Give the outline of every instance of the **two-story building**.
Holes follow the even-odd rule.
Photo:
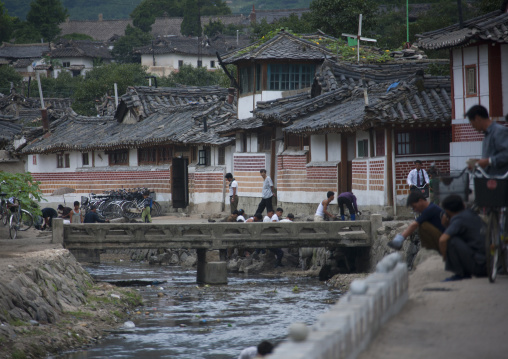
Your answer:
[[[419,45],[425,49],[450,49],[450,69],[452,81],[451,99],[452,103],[452,127],[453,131],[450,155],[451,169],[460,170],[466,166],[466,160],[470,158],[479,158],[482,152],[481,145],[484,135],[473,129],[465,115],[468,109],[473,105],[480,104],[487,108],[492,119],[504,123],[504,117],[508,112],[508,38],[507,34],[508,22],[508,3],[504,1],[501,9],[466,21],[461,25],[457,24],[441,29],[419,35]]]

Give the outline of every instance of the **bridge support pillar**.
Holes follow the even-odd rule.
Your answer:
[[[58,243],[63,245],[64,241],[64,232],[63,219],[59,218],[53,218],[52,221],[52,243]]]
[[[225,261],[215,262],[207,262],[206,257],[207,249],[197,249],[197,283],[210,284],[227,284],[227,264]]]

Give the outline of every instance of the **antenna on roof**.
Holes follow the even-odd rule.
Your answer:
[[[354,39],[356,38],[357,54],[357,61],[359,64],[360,54],[360,40],[370,42],[377,42],[377,40],[376,39],[366,38],[361,36],[362,24],[362,14],[359,14],[359,18],[358,35],[344,34],[343,32],[342,36],[343,36]]]

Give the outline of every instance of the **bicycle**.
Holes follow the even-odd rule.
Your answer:
[[[33,216],[29,211],[22,209],[18,199],[15,197],[10,197],[7,202],[7,206],[11,212],[9,223],[9,234],[11,239],[17,239],[17,231],[25,231],[32,227],[34,222]]]
[[[500,267],[505,273],[507,269],[506,258],[508,236],[506,232],[508,229],[508,219],[506,213],[506,207],[508,207],[508,172],[503,176],[490,176],[481,168],[477,166],[474,173],[475,202],[478,207],[483,207],[488,213],[487,226],[485,236],[487,273],[490,282],[494,283]]]

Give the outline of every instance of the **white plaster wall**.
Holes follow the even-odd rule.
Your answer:
[[[353,194],[357,197],[357,201],[358,209],[362,212],[361,206],[378,205],[382,206],[386,205],[385,200],[385,191],[363,190],[353,190]]]
[[[95,151],[94,155],[95,159],[95,167],[104,167],[109,165],[108,156],[109,155],[106,155],[104,151]]]
[[[239,98],[238,101],[238,117],[239,119],[243,119],[248,118],[253,116],[252,112],[254,107],[253,106],[253,99],[254,95],[247,95],[249,96],[244,96]],[[263,100],[262,99],[262,95],[260,94],[256,94],[254,100],[255,102]]]
[[[480,158],[482,151],[482,141],[471,141],[467,142],[454,142],[450,143],[450,170],[463,170],[466,166],[466,161],[471,158]]]
[[[504,44],[502,45],[501,46],[501,65],[502,87],[502,93],[503,109],[503,113],[507,113],[508,111],[508,45]]]
[[[331,161],[340,161],[341,159],[341,138],[340,134],[328,134],[328,160]]]
[[[235,136],[235,152],[243,152],[242,145],[242,138],[243,134],[241,133],[236,133]]]
[[[478,84],[480,100],[478,101],[489,110],[489,79],[488,56],[488,46],[490,46],[486,44],[479,46]]]
[[[257,133],[251,133],[248,143],[248,152],[258,152],[258,140]]]
[[[463,73],[462,52],[462,48],[454,48],[453,51],[453,78],[454,96],[454,100],[455,114],[456,118],[464,118],[464,106]]]
[[[233,163],[234,157],[234,155],[236,151],[236,145],[232,145],[234,146],[230,146],[226,147],[225,155],[226,173],[228,172],[233,173],[233,169],[234,161]]]
[[[311,160],[314,162],[322,161],[326,161],[326,150],[325,135],[311,135],[310,141],[311,145]]]
[[[29,155],[27,161],[27,168],[29,172],[52,172],[56,173],[71,172],[75,172],[76,168],[81,165],[81,152],[64,152],[64,154],[69,154],[69,160],[70,168],[57,168],[57,154],[41,154],[37,155],[37,165],[33,165],[33,159],[32,155]]]
[[[198,55],[171,54],[159,54],[155,56],[155,66],[161,66],[173,68],[174,70],[178,70],[178,61],[183,59],[183,64],[192,65],[193,67],[197,67],[198,61]],[[218,66],[218,61],[216,57],[207,55],[202,55],[201,58],[202,62],[202,66],[210,70],[216,70]],[[143,66],[147,66],[149,67],[153,66],[153,58],[151,54],[143,54],[141,57],[141,62]],[[210,61],[215,61],[215,68],[210,67]]]

